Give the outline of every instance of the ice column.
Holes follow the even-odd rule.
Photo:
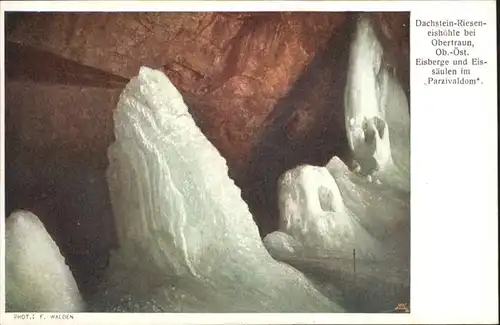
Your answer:
[[[409,244],[410,190],[409,159],[410,155],[409,138],[409,113],[407,99],[398,81],[384,63],[383,50],[367,17],[360,16],[351,49],[345,98],[345,108],[347,136],[355,166],[353,172],[336,156],[324,167],[319,167],[304,165],[285,172],[278,182],[280,229],[263,238],[266,247],[275,258],[290,263],[305,272],[314,269],[323,285],[334,284],[348,294],[358,285],[364,290],[387,291],[388,286],[397,286],[400,293],[409,287]],[[346,287],[347,279],[353,279],[356,273],[355,285]],[[325,274],[339,274],[326,280]],[[353,267],[355,258],[357,262],[357,271]]]
[[[398,82],[383,63],[383,50],[367,17],[362,16],[359,21],[351,49],[345,100],[346,119],[349,144],[358,167],[353,174],[338,157],[333,157],[326,167],[300,166],[285,173],[279,180],[278,190],[281,226],[280,233],[271,234],[264,241],[274,256],[297,256],[304,254],[309,257],[324,255],[337,256],[346,256],[355,248],[361,258],[374,257],[379,260],[409,245],[409,239],[403,246],[404,238],[409,236],[409,117],[407,100]]]
[[[349,145],[352,152],[356,171],[364,175],[369,175],[376,180],[404,189],[409,190],[410,143],[409,138],[410,126],[408,102],[404,92],[396,77],[390,72],[385,63],[382,45],[378,40],[368,17],[361,16],[358,23],[354,39],[351,45],[347,83],[345,90],[345,111],[346,127]]]

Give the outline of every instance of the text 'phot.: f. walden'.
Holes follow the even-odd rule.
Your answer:
[[[66,313],[60,313],[48,314],[42,313],[38,314],[34,313],[16,313],[12,316],[14,320],[72,320],[76,319],[74,314]]]

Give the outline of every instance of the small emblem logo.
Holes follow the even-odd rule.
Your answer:
[[[408,313],[409,311],[409,307],[407,303],[398,303],[395,309],[393,310],[396,312],[404,312]]]

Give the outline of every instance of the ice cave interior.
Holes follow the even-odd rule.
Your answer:
[[[368,13],[271,12],[267,13],[6,13],[5,173],[6,187],[6,311],[141,312],[390,312],[400,303],[409,303],[410,277],[410,117],[408,12]]]

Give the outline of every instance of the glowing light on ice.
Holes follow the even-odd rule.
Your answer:
[[[363,17],[358,20],[357,30],[351,48],[347,81],[345,92],[345,117],[348,140],[354,158],[359,164],[357,171],[366,175],[372,174],[382,181],[404,189],[409,189],[409,164],[410,154],[409,131],[409,112],[407,99],[398,81],[383,62],[383,48],[376,36],[369,18]]]
[[[296,256],[301,252],[309,256],[327,254],[338,256],[346,255],[354,249],[365,255],[380,258],[388,253],[382,247],[391,251],[397,250],[398,244],[394,243],[394,233],[409,233],[394,229],[396,224],[406,230],[409,220],[409,123],[408,104],[399,83],[382,63],[383,49],[376,37],[368,18],[362,17],[359,21],[352,46],[345,98],[346,122],[349,143],[354,157],[352,174],[342,161],[335,156],[325,167],[299,166],[285,173],[279,182],[280,231],[289,236],[271,234],[265,241],[269,250],[276,256],[284,255],[282,240],[293,247]],[[390,142],[390,134],[400,140]],[[322,191],[328,193],[325,201]]]

